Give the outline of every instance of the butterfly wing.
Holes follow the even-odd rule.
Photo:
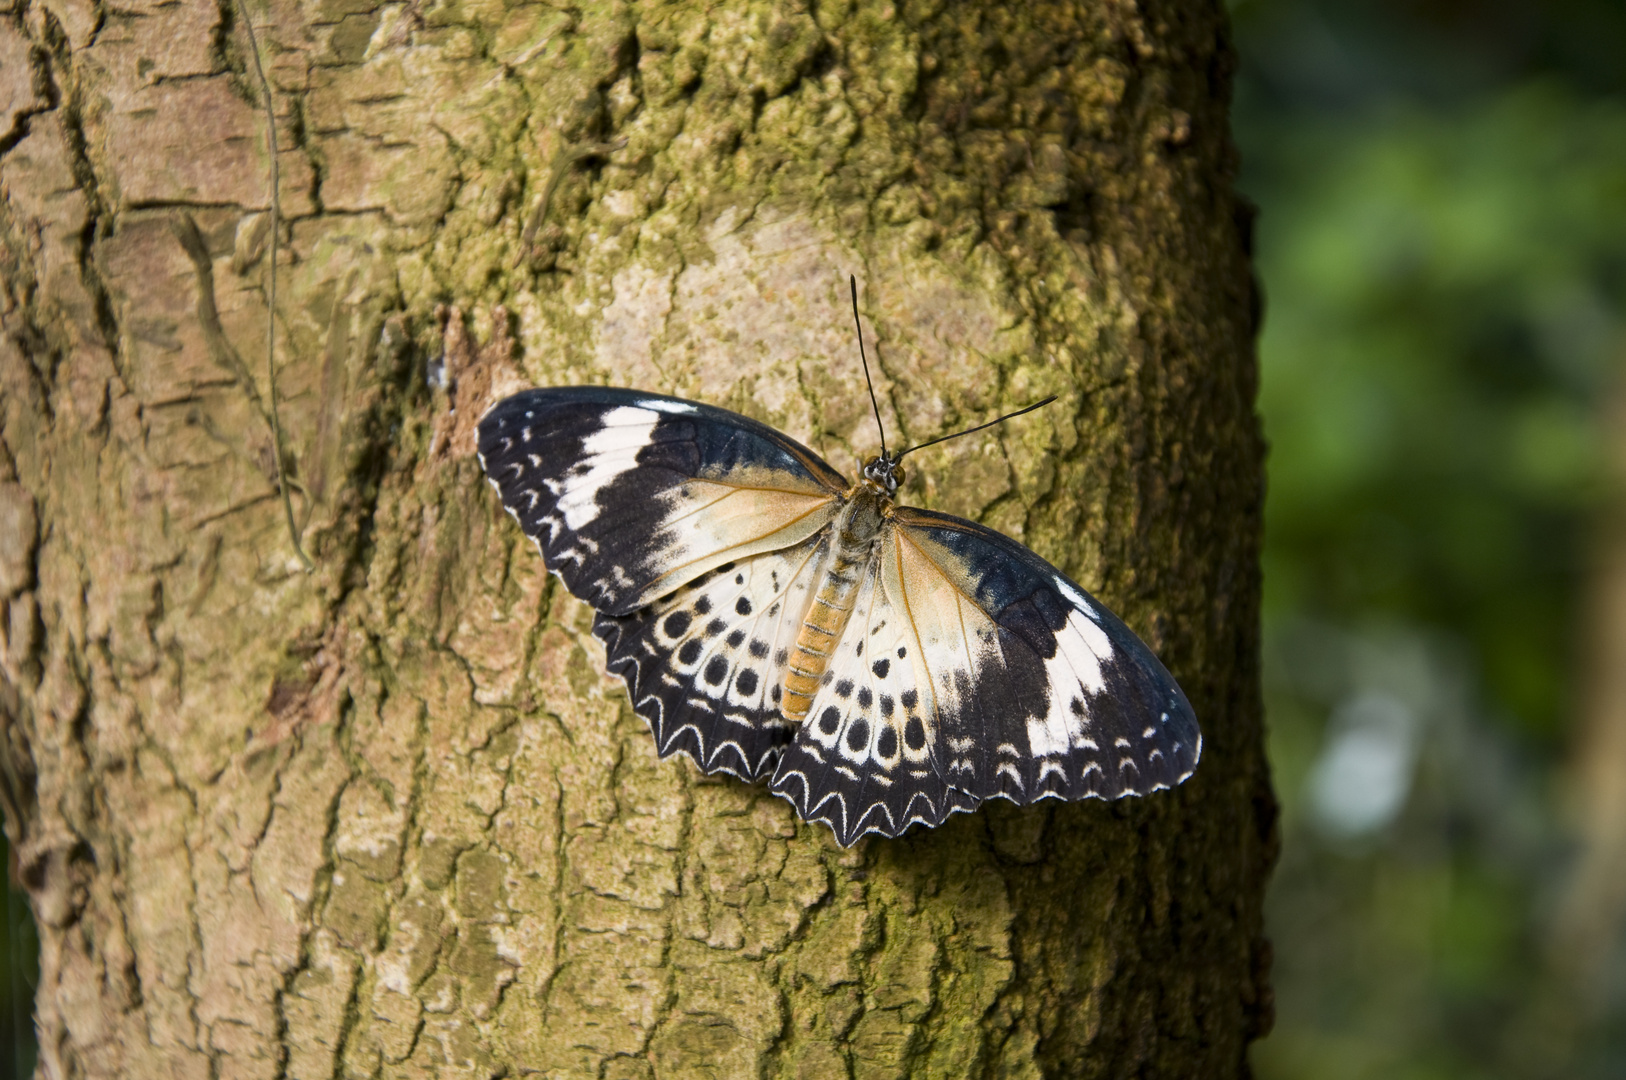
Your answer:
[[[1192,773],[1200,753],[1200,733],[1188,702],[1160,662],[1123,623],[1038,556],[1007,537],[965,520],[901,507],[879,543],[856,607],[802,728],[781,759],[771,786],[809,820],[826,821],[846,846],[868,831],[895,837],[915,821],[934,827],[954,812],[974,809],[982,799],[1000,796],[1024,805],[1043,798],[1115,798],[1176,785]]]
[[[772,429],[732,412],[679,399],[619,389],[578,387],[531,390],[499,402],[479,422],[480,459],[503,501],[571,592],[597,608],[594,632],[607,643],[609,670],[624,676],[636,711],[649,722],[661,756],[686,751],[703,770],[754,779],[771,769],[790,734],[777,710],[782,669],[830,541],[828,525],[843,501],[846,481],[811,451]]]
[[[625,678],[636,711],[648,719],[660,756],[686,751],[705,772],[726,772],[750,781],[770,773],[793,733],[779,713],[783,677],[798,629],[830,550],[829,534],[821,534],[790,548],[726,564],[651,605],[626,616],[598,614],[593,630],[607,645],[609,669]]]
[[[864,574],[850,619],[833,652],[806,719],[780,761],[770,788],[793,803],[804,820],[826,822],[844,847],[870,831],[892,838],[916,822],[935,827],[954,812],[974,810],[979,799],[949,782],[949,748],[943,743],[933,671],[967,668],[968,650],[956,640],[925,642],[904,605],[896,571],[895,538],[885,536]]]
[[[946,771],[949,783],[979,798],[1003,797],[1024,805],[1046,797],[1112,799],[1175,786],[1193,773],[1201,753],[1201,733],[1185,694],[1155,655],[1116,617],[1048,563],[1014,540],[968,521],[915,508],[900,508],[895,517],[894,555],[903,601],[929,658],[941,654],[946,662],[933,675],[941,744],[948,748]],[[966,657],[933,642],[968,643]]]
[[[847,484],[838,473],[801,444],[762,424],[726,410],[664,396],[614,388],[572,387],[531,390],[494,405],[479,422],[480,461],[503,501],[571,592],[607,615],[628,615],[727,562],[799,545],[823,529],[838,510]]]

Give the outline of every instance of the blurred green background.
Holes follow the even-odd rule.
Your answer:
[[[1255,249],[1268,304],[1261,343],[1262,409],[1271,446],[1266,555],[1266,673],[1270,747],[1282,804],[1283,849],[1267,911],[1276,950],[1277,1027],[1252,1055],[1259,1080],[1626,1078],[1626,828],[1616,828],[1626,784],[1626,701],[1613,701],[1597,655],[1611,632],[1626,638],[1626,602],[1607,603],[1601,583],[1626,550],[1626,423],[1626,2],[1598,0],[1233,0],[1241,64],[1234,119],[1245,162],[1241,187],[1260,206]],[[10,893],[0,934],[0,1079],[32,1073],[31,997],[36,945],[21,897]]]
[[[1276,1029],[1252,1054],[1260,1080],[1626,1077],[1626,820],[1625,685],[1609,688],[1599,654],[1611,633],[1626,641],[1626,599],[1607,603],[1601,584],[1626,551],[1617,468],[1626,451],[1626,4],[1583,0],[1235,0],[1232,9],[1242,66],[1234,112],[1246,194],[1260,206],[1254,249],[1267,300],[1260,350],[1262,411],[1270,446],[1265,573],[1265,670],[1270,749],[1282,807],[1282,854],[1266,913],[1275,948]]]

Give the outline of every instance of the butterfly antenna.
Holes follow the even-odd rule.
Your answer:
[[[900,452],[894,460],[899,462],[907,454],[926,447],[988,428],[1045,406],[1057,400],[1057,396],[1053,395],[1040,401],[977,426],[954,433],[929,440]]]
[[[882,459],[889,460],[886,450],[884,430],[873,385],[868,368],[863,342],[863,335],[858,309],[856,281],[855,275],[850,275],[850,283],[855,323],[866,382],[880,433]]]

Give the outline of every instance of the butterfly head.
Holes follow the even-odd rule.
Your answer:
[[[894,496],[899,485],[903,482],[905,475],[897,458],[892,458],[882,455],[874,458],[863,467],[862,474],[864,480],[881,488],[889,498]]]

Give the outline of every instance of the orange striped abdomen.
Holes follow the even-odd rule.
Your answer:
[[[783,683],[780,710],[785,720],[796,726],[805,719],[855,604],[859,587],[875,550],[874,542],[891,507],[888,495],[873,482],[862,480],[848,494],[849,500],[833,524],[836,551],[823,575],[799,630]]]
[[[865,566],[841,549],[824,573],[818,590],[800,627],[788,666],[780,708],[785,719],[794,724],[804,720],[837,643],[850,617]]]

